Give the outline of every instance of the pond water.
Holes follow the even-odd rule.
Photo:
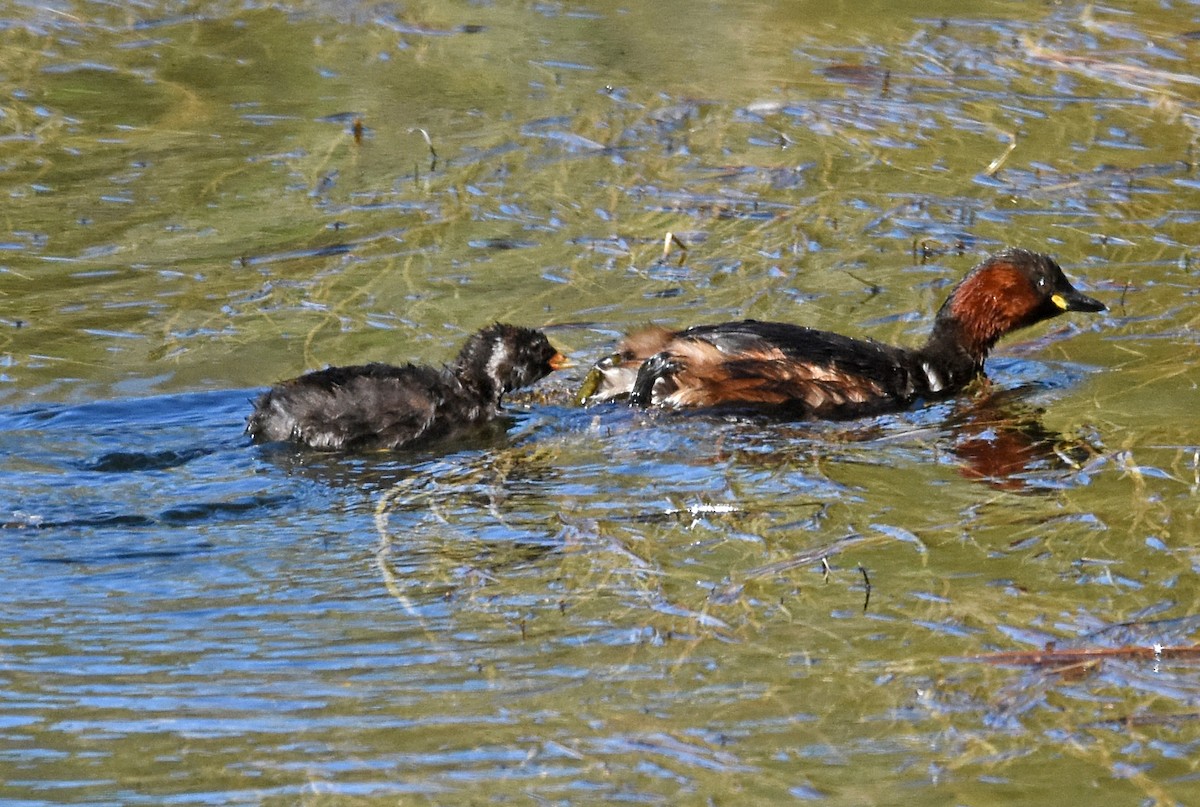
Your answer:
[[[1188,649],[1197,641],[1200,491],[1198,288],[1200,6],[1190,2],[1072,3],[594,3],[15,3],[4,9],[0,35],[0,468],[4,481],[0,554],[0,800],[15,804],[767,803],[892,804],[1195,803],[1200,796],[1200,668]],[[1009,243],[1051,253],[1108,314],[1074,314],[1008,338],[989,363],[990,383],[918,412],[835,424],[635,413],[620,405],[579,408],[573,391],[625,330],[649,321],[674,326],[739,317],[787,320],[909,345],[919,342],[948,288],[984,255]],[[267,383],[331,363],[447,360],[469,332],[497,319],[542,327],[577,363],[514,399],[506,432],[423,451],[345,456],[250,444],[242,431],[250,400]],[[1053,666],[996,654],[1048,648],[1110,654]]]

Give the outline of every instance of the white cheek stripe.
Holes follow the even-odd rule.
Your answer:
[[[926,376],[929,383],[929,387],[932,392],[940,392],[944,387],[944,381],[938,372],[927,362],[922,362],[922,368]]]
[[[505,348],[501,340],[498,336],[494,341],[493,348],[486,367],[489,378],[495,379],[502,382],[504,380],[499,378],[499,369],[502,363],[506,360],[508,351]]]

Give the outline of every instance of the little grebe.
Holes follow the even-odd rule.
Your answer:
[[[777,408],[799,417],[843,419],[905,409],[918,400],[950,396],[982,374],[985,357],[999,338],[1013,331],[1073,311],[1105,311],[1103,303],[1077,292],[1051,257],[1023,249],[1009,249],[986,259],[957,285],[936,316],[931,335],[921,349],[906,349],[790,324],[749,320],[698,326],[678,331],[652,326],[631,333],[622,341],[617,354],[596,364],[581,393],[588,403],[628,395],[632,405],[671,408],[737,406]]]
[[[318,449],[394,449],[432,440],[496,418],[503,394],[531,384],[568,363],[540,331],[506,324],[494,324],[472,335],[452,364],[441,369],[415,365],[393,366],[380,363],[324,369],[279,383],[254,401],[255,410],[248,419],[246,430],[256,442],[293,441]]]

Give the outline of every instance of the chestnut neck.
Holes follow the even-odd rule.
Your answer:
[[[927,343],[917,352],[922,361],[933,361],[955,376],[980,374],[988,353],[1002,336],[1037,320],[1035,295],[1025,274],[1009,261],[993,261],[985,264],[960,282],[939,310]]]

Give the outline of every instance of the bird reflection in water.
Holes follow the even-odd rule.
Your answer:
[[[1064,487],[1068,475],[1077,483],[1086,483],[1091,468],[1104,461],[1101,450],[1083,437],[1062,434],[1049,429],[1042,422],[1041,411],[1022,401],[1022,389],[1003,390],[978,398],[959,408],[945,423],[947,437],[953,441],[950,450],[960,462],[958,468],[963,477],[981,481],[998,490],[1015,491]]]

